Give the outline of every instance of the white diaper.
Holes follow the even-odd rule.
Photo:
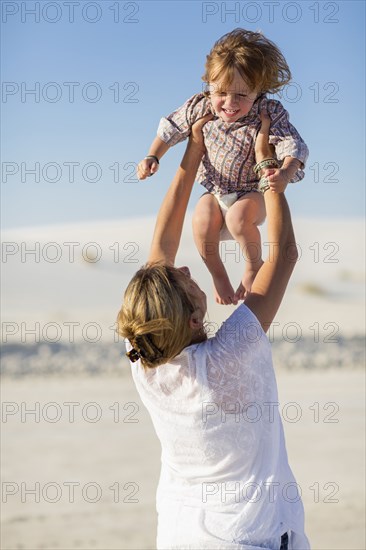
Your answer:
[[[220,241],[228,240],[232,240],[234,239],[232,235],[228,229],[225,222],[225,218],[228,210],[238,199],[238,192],[231,192],[233,193],[226,194],[214,193],[219,205],[224,219],[224,223],[221,229],[220,234]]]

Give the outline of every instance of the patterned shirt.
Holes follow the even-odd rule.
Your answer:
[[[203,132],[206,150],[197,174],[197,181],[205,187],[208,191],[223,194],[244,191],[249,191],[256,188],[259,179],[253,170],[255,163],[255,140],[261,124],[259,113],[265,106],[271,119],[270,136],[269,142],[274,145],[277,158],[281,162],[286,157],[293,157],[301,161],[302,165],[298,170],[291,181],[293,183],[301,180],[304,176],[303,170],[309,153],[308,148],[297,131],[290,123],[288,113],[279,101],[270,99],[263,95],[257,98],[248,114],[242,117],[237,122],[225,122],[216,116],[205,124]],[[202,117],[212,112],[211,101],[203,93],[199,93],[187,100],[183,105],[168,116],[161,119],[157,133],[159,138],[171,147],[187,138],[190,134],[193,123]]]

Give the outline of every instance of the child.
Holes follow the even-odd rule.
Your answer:
[[[166,118],[161,119],[157,135],[150,148],[148,155],[139,163],[137,171],[139,180],[151,176],[158,170],[159,161],[169,148],[188,137],[194,122],[210,112],[215,116],[203,128],[206,151],[196,178],[208,190],[200,198],[193,217],[193,231],[196,245],[213,278],[216,301],[221,304],[235,304],[249,292],[256,274],[262,264],[261,243],[258,227],[265,219],[263,194],[268,188],[276,192],[283,192],[289,182],[297,182],[304,177],[303,169],[308,156],[308,148],[295,128],[290,124],[288,114],[280,102],[269,98],[264,94],[277,92],[291,80],[290,70],[282,54],[275,44],[259,33],[236,29],[218,40],[207,57],[205,73],[202,78],[207,86],[205,93],[196,94],[183,105]],[[219,253],[219,242],[225,233],[237,241],[247,258],[246,270],[236,291],[232,287]],[[271,119],[270,140],[279,162],[269,161],[266,172],[268,178],[259,180],[255,166],[254,142],[261,124],[259,112],[266,109]]]

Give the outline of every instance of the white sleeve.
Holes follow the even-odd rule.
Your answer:
[[[275,146],[276,155],[278,160],[282,162],[285,157],[292,157],[298,159],[301,163],[301,168],[298,169],[291,181],[293,183],[297,182],[304,178],[304,168],[309,155],[309,149],[297,130],[289,121],[289,114],[280,102],[276,100],[267,100],[267,109],[271,118],[271,122],[269,142]]]
[[[196,94],[190,98],[180,107],[168,116],[161,119],[159,125],[157,133],[158,137],[168,145],[171,147],[181,142],[189,136],[191,132],[192,125],[198,120],[211,112],[211,105],[210,100],[201,93],[200,94]]]
[[[203,355],[198,359],[197,371],[201,384],[205,385],[209,390],[214,392],[218,401],[232,400],[235,395],[242,396],[246,394],[256,401],[264,399],[267,384],[273,381],[274,377],[271,348],[269,341],[258,320],[248,307],[242,303],[222,325],[213,338],[209,339],[202,348]]]

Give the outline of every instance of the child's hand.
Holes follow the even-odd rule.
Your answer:
[[[137,175],[138,179],[143,180],[153,175],[157,172],[159,168],[159,165],[154,158],[146,158],[141,161],[140,162],[137,167]]]
[[[263,169],[262,173],[267,179],[271,190],[275,192],[280,193],[284,192],[287,186],[291,179],[291,177],[288,172],[285,168],[280,168],[276,169],[270,168],[272,169]]]

